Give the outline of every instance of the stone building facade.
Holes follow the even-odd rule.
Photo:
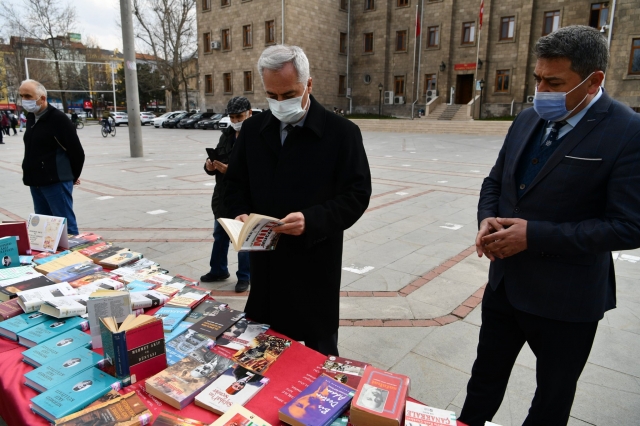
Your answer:
[[[437,103],[467,104],[476,101],[473,114],[477,116],[481,103],[483,116],[500,116],[518,112],[530,106],[535,86],[533,75],[535,60],[532,50],[537,38],[560,27],[579,24],[596,26],[608,37],[613,3],[593,0],[485,0],[482,29],[479,22],[479,0],[197,0],[201,105],[210,110],[223,111],[227,101],[234,96],[247,96],[255,107],[266,108],[267,104],[256,65],[261,52],[269,45],[284,42],[302,47],[309,57],[315,97],[327,108],[338,107],[351,112],[408,116]],[[632,23],[640,19],[640,0],[617,0],[611,40],[611,60],[604,87],[613,97],[640,111],[640,26]],[[419,36],[415,29],[421,21]]]

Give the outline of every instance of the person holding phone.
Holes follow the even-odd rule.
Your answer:
[[[244,121],[252,115],[250,101],[244,97],[234,97],[227,103],[227,112],[231,122],[231,126],[223,130],[215,150],[206,149],[209,155],[204,166],[204,170],[208,175],[216,177],[216,184],[212,198],[211,205],[215,218],[213,235],[214,239],[210,262],[210,272],[200,277],[200,282],[213,282],[224,281],[230,277],[227,257],[230,240],[227,234],[217,220],[219,218],[232,218],[228,215],[225,203],[226,184],[225,179],[228,166],[228,161]],[[250,285],[250,273],[249,252],[238,252],[238,259],[237,282],[234,290],[239,293],[247,291]]]

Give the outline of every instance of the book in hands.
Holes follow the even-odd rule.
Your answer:
[[[209,426],[230,426],[234,425],[251,426],[273,426],[239,404],[234,404],[228,411],[212,424]]]
[[[6,236],[0,238],[0,269],[2,269],[21,266],[18,248],[18,242],[16,236]]]
[[[68,353],[56,358],[25,374],[25,384],[38,392],[43,392],[62,383],[68,379],[93,367],[102,367],[104,360],[102,356],[88,349],[83,349]]]
[[[209,410],[221,415],[225,413],[235,404],[244,405],[250,400],[269,382],[269,378],[263,376],[252,372],[241,366],[236,365],[228,369],[212,383],[208,386],[199,394],[195,397],[195,405]]]
[[[61,334],[55,338],[48,340],[23,352],[23,362],[36,367],[43,365],[59,357],[76,351],[80,349],[91,347],[91,341],[90,336],[80,329],[73,329]]]
[[[86,426],[90,425],[139,426],[149,425],[153,416],[151,412],[134,391],[121,396],[120,394],[103,402],[91,404],[87,408],[59,419],[55,422],[55,426]]]
[[[431,407],[409,401],[406,401],[404,426],[449,426],[457,424],[455,412]]]
[[[285,224],[276,218],[252,213],[244,223],[238,220],[221,218],[218,221],[227,233],[236,251],[267,251],[274,250],[281,234],[275,232],[273,228]]]

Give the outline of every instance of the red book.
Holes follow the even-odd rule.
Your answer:
[[[3,221],[0,225],[0,237],[11,236],[16,236],[17,241],[19,255],[31,255],[31,249],[27,226],[27,222],[23,221]]]
[[[323,374],[328,376],[354,389],[357,389],[366,366],[371,365],[367,363],[332,355],[327,358],[322,366]]]
[[[352,401],[350,416],[350,422],[355,426],[400,426],[403,418],[406,400],[411,380],[406,376],[385,371],[371,366],[366,366],[362,378]]]
[[[18,298],[14,298],[0,304],[0,321],[4,321],[21,314],[24,312],[18,303]]]

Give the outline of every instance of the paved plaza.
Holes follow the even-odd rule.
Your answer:
[[[412,377],[411,395],[430,405],[460,412],[475,355],[481,316],[479,305],[486,282],[489,260],[479,259],[472,248],[476,232],[476,209],[480,185],[496,159],[504,136],[392,133],[365,131],[363,135],[373,178],[373,194],[367,213],[345,233],[342,279],[340,345],[341,355]],[[96,232],[108,240],[140,252],[171,272],[197,278],[208,271],[213,221],[210,202],[215,180],[204,173],[205,147],[216,147],[220,131],[154,129],[143,127],[145,157],[129,158],[128,127],[117,127],[117,137],[101,138],[98,126],[88,126],[78,131],[87,156],[80,186],[73,192],[80,231]],[[569,425],[634,425],[640,409],[640,285],[640,250],[615,253],[618,288],[618,308],[607,313],[600,323],[590,359],[580,379]],[[0,148],[0,220],[25,219],[33,210],[29,189],[21,182],[22,138],[10,136]],[[505,426],[522,424],[535,390],[535,357],[526,345],[514,368],[505,399],[493,422]],[[231,278],[223,283],[202,285],[214,290],[214,297],[242,310],[247,296],[233,293],[237,257],[233,251],[229,255]]]

